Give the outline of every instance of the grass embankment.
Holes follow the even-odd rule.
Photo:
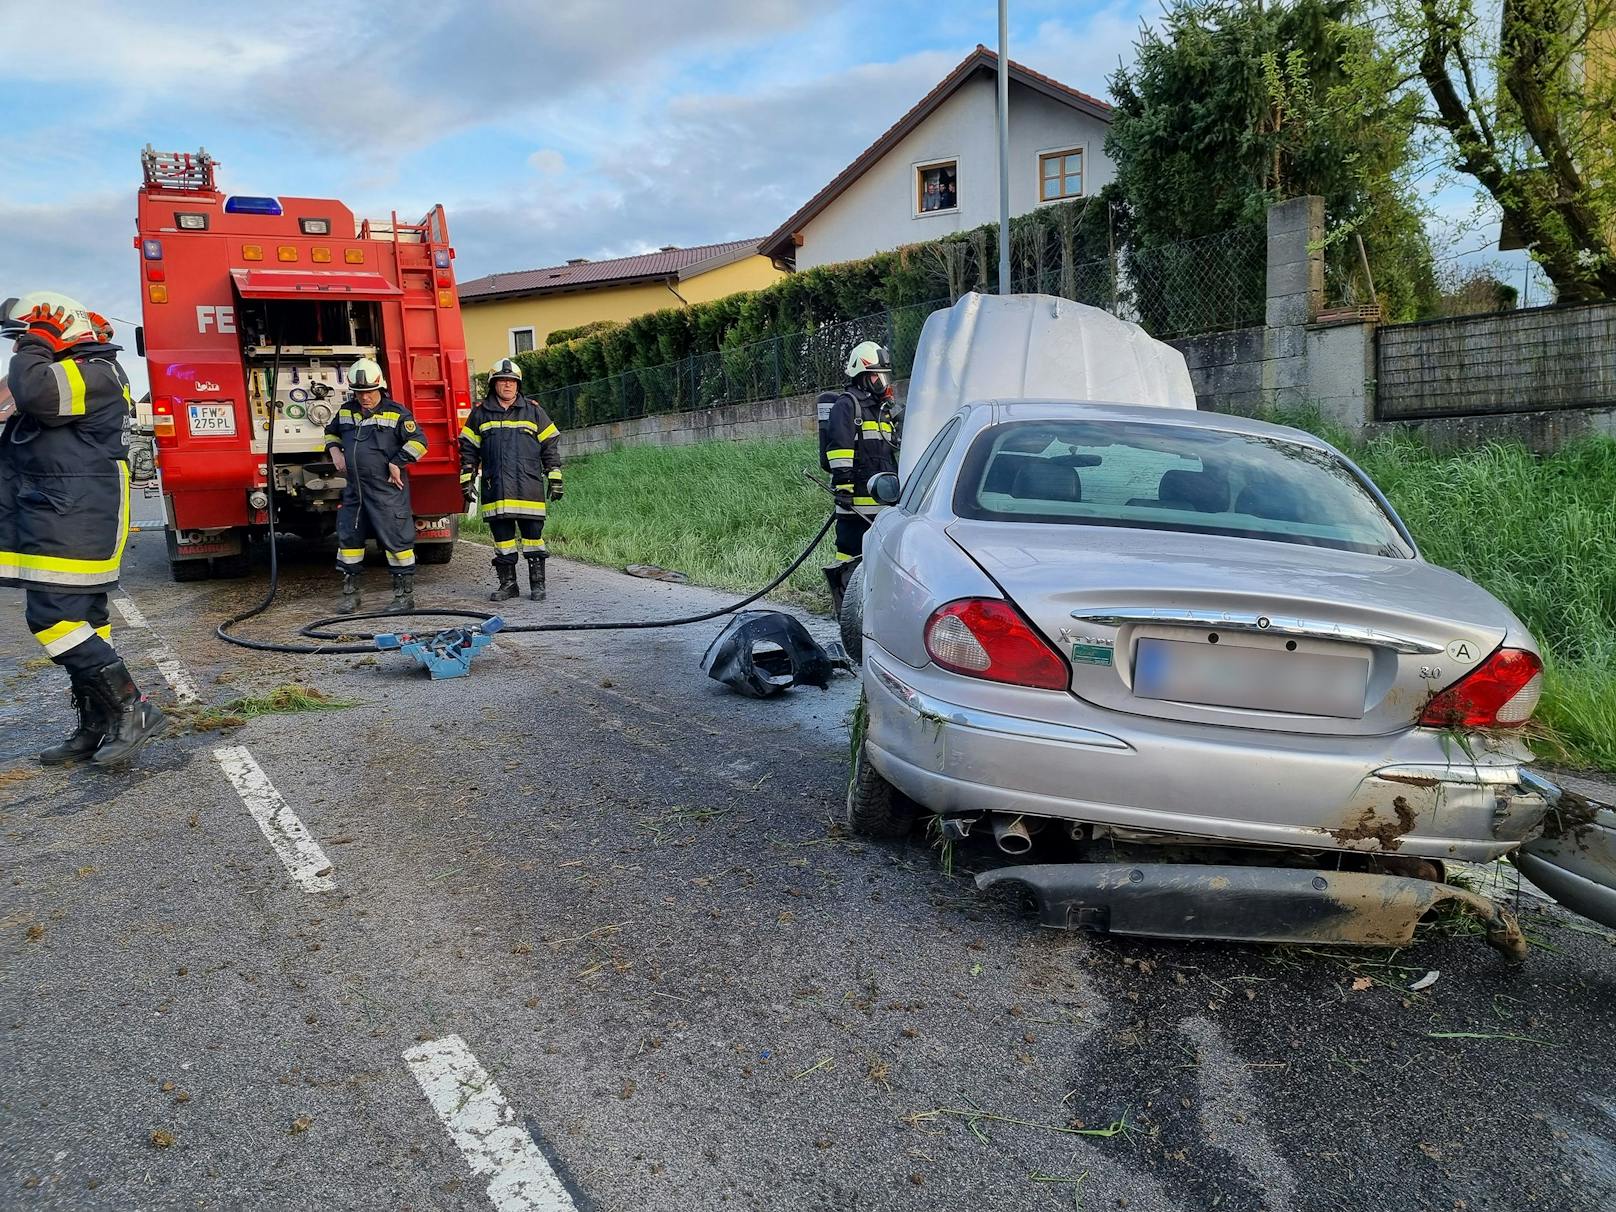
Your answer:
[[[695,583],[750,592],[769,582],[799,553],[830,513],[831,497],[802,477],[804,467],[819,472],[817,448],[813,439],[778,439],[671,447],[635,446],[567,462],[566,497],[552,508],[544,535],[552,553],[611,567],[646,562],[684,573]],[[829,610],[829,597],[820,568],[835,558],[830,536],[795,573],[778,596],[802,605]],[[487,535],[484,523],[465,525],[466,534]]]
[[[1409,438],[1394,438],[1349,450],[1402,513],[1427,559],[1459,571],[1503,599],[1543,643],[1550,661],[1537,745],[1542,754],[1578,765],[1616,769],[1616,507],[1616,441],[1594,438],[1542,459],[1517,446],[1495,446],[1442,455]],[[683,572],[697,583],[751,591],[772,578],[804,545],[826,516],[830,498],[802,478],[801,468],[818,466],[812,438],[675,447],[634,447],[572,461],[567,468],[567,497],[555,510],[545,535],[556,553],[598,564],[654,563]],[[809,606],[829,605],[819,567],[832,559],[829,539],[788,583],[788,597]]]

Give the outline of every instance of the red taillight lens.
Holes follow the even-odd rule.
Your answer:
[[[1542,684],[1542,661],[1534,654],[1523,649],[1499,649],[1474,671],[1430,700],[1419,721],[1421,726],[1454,729],[1500,728],[1519,727],[1529,720],[1539,700]]]
[[[1065,662],[1009,603],[996,599],[962,599],[939,608],[928,620],[924,632],[926,649],[937,665],[956,673],[988,680],[1045,689],[1066,690],[1071,678]]]

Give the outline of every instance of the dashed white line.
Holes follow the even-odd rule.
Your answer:
[[[452,1035],[414,1046],[402,1054],[425,1095],[459,1147],[477,1178],[488,1177],[487,1194],[497,1212],[575,1212],[575,1203],[494,1082],[459,1036]]]
[[[308,892],[331,891],[335,886],[330,874],[332,864],[301,821],[285,802],[256,761],[243,746],[214,749],[214,756],[269,842],[297,884]]]
[[[187,669],[150,625],[137,605],[127,596],[121,595],[111,600],[130,629],[143,629],[149,631],[156,641],[148,654],[173,691],[178,704],[186,705],[200,701],[200,694]]]

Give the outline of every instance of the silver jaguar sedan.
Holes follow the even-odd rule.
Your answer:
[[[1544,667],[1534,638],[1503,604],[1465,577],[1423,561],[1411,535],[1376,486],[1338,450],[1306,432],[1253,420],[1160,407],[1020,400],[969,402],[949,416],[905,473],[871,485],[885,503],[845,602],[844,629],[860,642],[865,703],[848,800],[849,825],[867,836],[897,836],[927,813],[951,839],[991,830],[1000,850],[1024,860],[1058,839],[1061,861],[1024,861],[979,876],[979,885],[1009,884],[1032,894],[1047,924],[1176,937],[1401,943],[1428,911],[1449,900],[1482,918],[1492,942],[1514,956],[1526,948],[1506,908],[1442,880],[1444,860],[1495,860],[1538,838],[1561,792],[1525,768],[1532,755],[1520,734],[1538,702]]]

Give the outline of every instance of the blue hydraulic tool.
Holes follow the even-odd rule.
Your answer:
[[[398,650],[414,658],[427,669],[433,680],[464,676],[469,673],[472,658],[491,642],[493,634],[504,628],[502,617],[495,616],[478,625],[445,629],[428,636],[384,633],[374,636],[375,647],[382,650]]]

